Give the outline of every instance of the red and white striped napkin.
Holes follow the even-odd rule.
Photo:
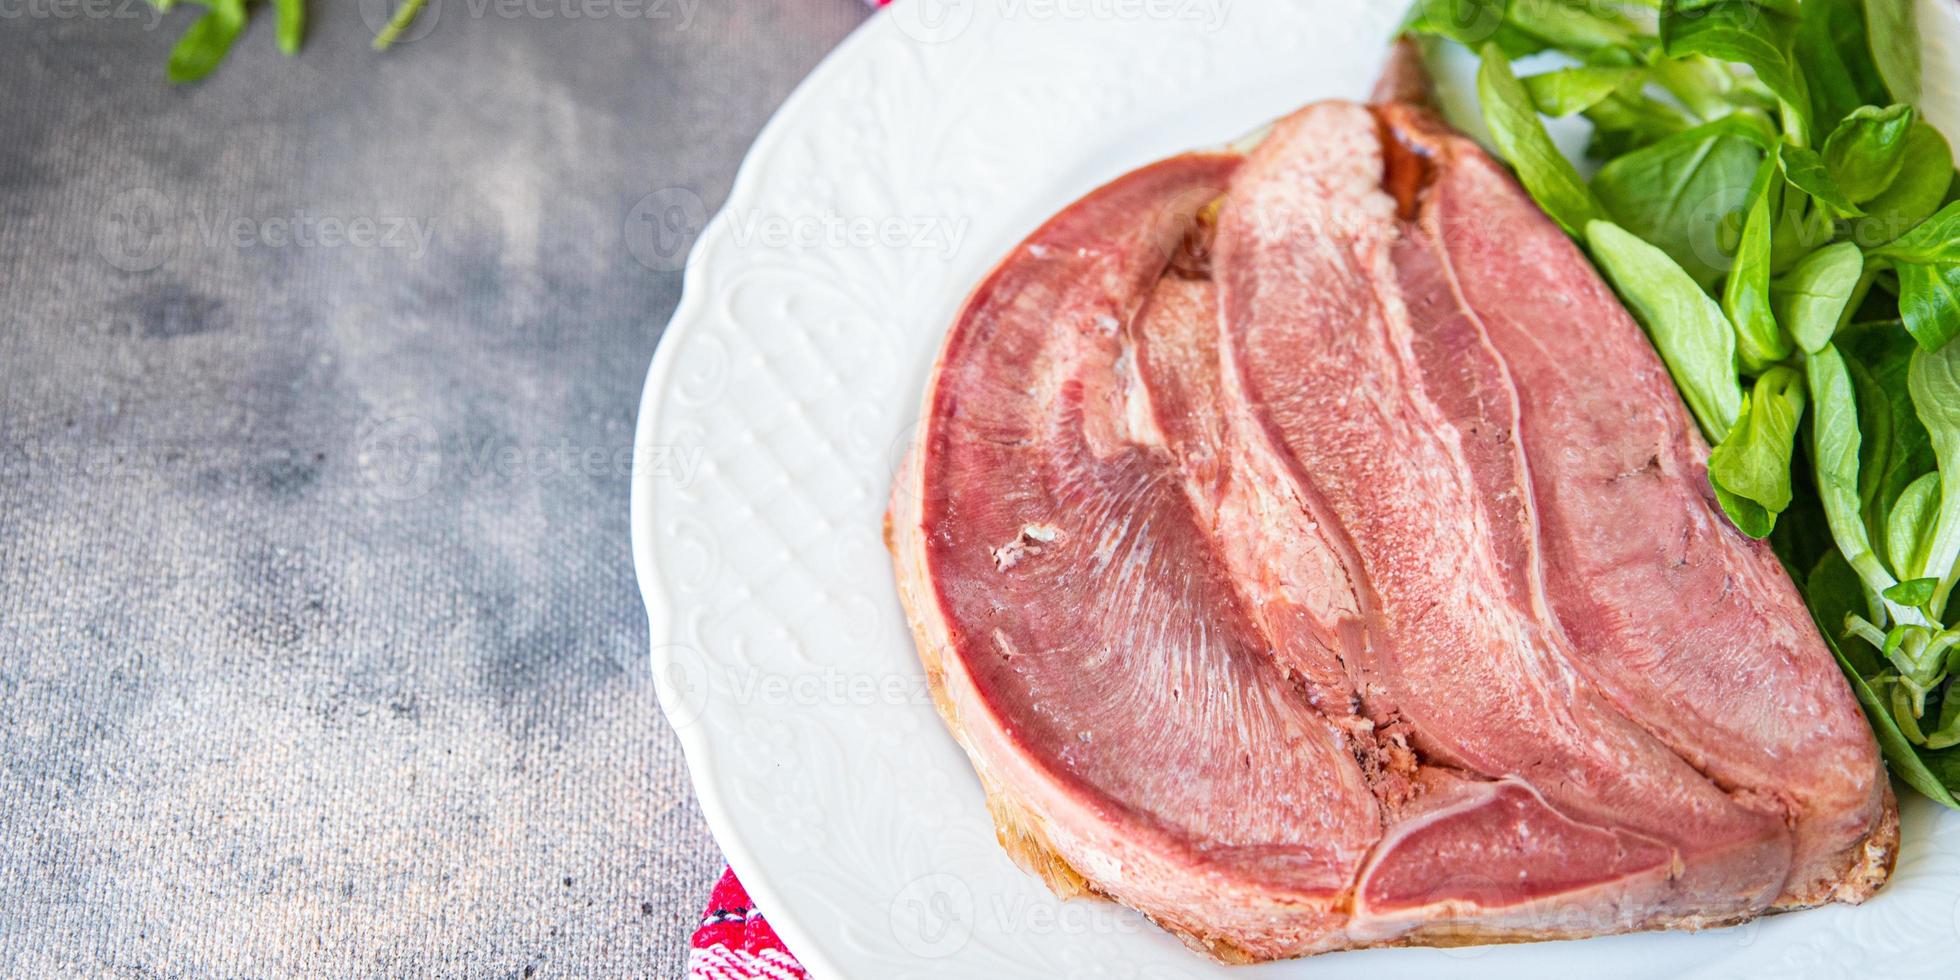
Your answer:
[[[795,957],[788,952],[731,870],[725,870],[693,935],[686,980],[807,980],[808,974]]]

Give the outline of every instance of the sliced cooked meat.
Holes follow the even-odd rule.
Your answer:
[[[1796,837],[1796,860],[1779,905],[1803,905],[1868,895],[1884,877],[1893,834],[1872,835],[1888,790],[1868,727],[1794,587],[1768,547],[1737,532],[1719,510],[1705,473],[1706,446],[1648,341],[1572,244],[1486,155],[1424,113],[1399,106],[1382,110],[1396,138],[1440,164],[1419,224],[1410,229],[1399,269],[1444,280],[1409,293],[1434,307],[1415,322],[1444,396],[1439,400],[1478,459],[1480,494],[1513,532],[1515,561],[1542,570],[1544,596],[1576,654],[1575,665],[1627,715],[1716,781],[1788,820]]]
[[[1889,873],[1897,842],[1896,812],[1869,729],[1797,593],[1768,547],[1741,534],[1720,514],[1702,464],[1708,452],[1651,346],[1577,250],[1494,161],[1422,108],[1381,106],[1388,157],[1428,174],[1419,215],[1403,228],[1396,261],[1410,308],[1436,311],[1413,319],[1433,391],[1480,463],[1472,467],[1490,511],[1521,532],[1515,554],[1539,568],[1541,597],[1572,644],[1573,664],[1627,716],[1745,805],[1779,814],[1792,831],[1795,854],[1776,908],[1869,898]],[[1424,290],[1411,284],[1426,272],[1446,278],[1447,286]]]
[[[1768,909],[1867,897],[1889,871],[1897,817],[1859,710],[1772,555],[1732,530],[1708,498],[1701,441],[1648,345],[1582,256],[1483,153],[1414,107],[1322,103],[1279,123],[1249,156],[1190,154],[1131,173],[1072,205],[1014,250],[970,297],[935,367],[920,428],[887,521],[900,587],[941,712],[975,764],[1007,850],[1063,894],[1090,892],[1122,900],[1221,960],[1260,960],[1365,945],[1550,938],[1739,921]]]
[[[1776,814],[1744,808],[1620,714],[1574,672],[1565,638],[1534,606],[1536,568],[1523,554],[1517,524],[1498,529],[1476,486],[1477,465],[1423,377],[1408,310],[1397,287],[1436,288],[1440,280],[1400,281],[1394,259],[1396,202],[1381,189],[1383,158],[1375,116],[1359,105],[1329,103],[1310,108],[1278,125],[1238,174],[1220,220],[1217,249],[1224,360],[1258,422],[1254,436],[1282,461],[1285,477],[1357,583],[1357,611],[1318,624],[1361,680],[1368,700],[1389,705],[1410,727],[1420,751],[1472,772],[1519,778],[1570,819],[1658,845],[1647,881],[1626,883],[1649,916],[1725,918],[1760,910],[1776,896],[1788,866],[1789,838]]]
[[[897,492],[890,530],[907,602],[941,706],[979,770],[1018,857],[1068,888],[1074,876],[1190,935],[1220,935],[1264,957],[1303,951],[1339,932],[1338,905],[1381,831],[1373,796],[1334,733],[1273,664],[1192,512],[1174,458],[1133,425],[1134,359],[1125,332],[1202,206],[1222,191],[1236,158],[1190,155],[1132,173],[1069,208],[1022,244],[976,291],[946,345],[912,463]]]

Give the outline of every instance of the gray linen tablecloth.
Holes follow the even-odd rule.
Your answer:
[[[317,0],[303,55],[282,59],[263,12],[213,79],[175,90],[162,81],[166,53],[197,7],[157,20],[140,0],[17,0],[0,10],[0,974],[8,976],[675,976],[719,859],[647,680],[645,621],[629,561],[626,459],[643,372],[681,286],[661,255],[634,248],[627,218],[647,195],[682,187],[716,207],[754,133],[805,72],[865,14],[853,0],[639,0],[515,5],[486,0],[434,0],[410,42],[379,56],[366,48],[378,0]]]

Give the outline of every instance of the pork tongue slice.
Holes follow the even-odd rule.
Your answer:
[[[1204,206],[1222,193],[1237,157],[1193,154],[1122,177],[1063,211],[1013,251],[974,292],[946,343],[910,461],[894,492],[889,531],[902,591],[942,713],[975,763],[1009,852],[1062,890],[1089,889],[1133,905],[1200,948],[1227,959],[1273,958],[1339,947],[1345,895],[1381,831],[1375,798],[1338,736],[1275,665],[1186,498],[1177,462],[1144,419],[1130,327]]]

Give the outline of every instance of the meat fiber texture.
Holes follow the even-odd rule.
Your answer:
[[[1640,329],[1574,246],[1490,157],[1413,104],[1323,102],[1279,122],[1249,153],[1191,153],[1132,172],[1078,200],[1018,246],[973,292],[934,366],[915,447],[895,485],[887,529],[900,589],[940,711],[979,772],[1004,847],[1061,894],[1114,898],[1222,961],[1248,962],[1375,945],[1519,941],[1734,923],[1766,912],[1868,898],[1890,873],[1897,813],[1874,741],[1844,680],[1773,553],[1726,523],[1703,470],[1708,449]]]

